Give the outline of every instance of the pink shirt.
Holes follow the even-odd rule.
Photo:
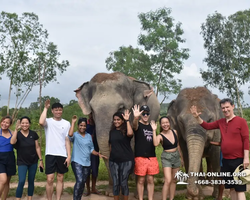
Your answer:
[[[200,125],[205,129],[207,130],[216,129],[220,129],[221,135],[221,149],[223,156],[223,158],[227,159],[244,158],[244,150],[249,150],[249,131],[248,126],[246,120],[236,115],[233,119],[228,122],[227,123],[225,118],[221,119],[211,123],[204,122]]]

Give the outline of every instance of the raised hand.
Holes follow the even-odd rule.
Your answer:
[[[77,116],[75,115],[73,115],[72,119],[72,123],[75,123],[77,120]]]
[[[201,115],[201,112],[198,113],[197,111],[197,107],[194,105],[193,104],[190,108],[190,111],[195,118],[196,118],[200,117],[198,116]]]
[[[129,117],[131,113],[130,113],[128,109],[127,108],[124,112],[124,114],[122,114],[122,115],[124,119],[125,120],[129,120]]]
[[[47,99],[45,102],[45,108],[47,108],[47,110],[50,106],[50,99]]]
[[[157,130],[157,125],[155,121],[153,120],[151,120],[150,124],[154,132],[155,131]]]
[[[17,120],[15,129],[17,130],[21,128],[21,125],[20,120]]]
[[[134,105],[133,109],[132,107],[134,117],[139,117],[143,111],[140,111],[140,106],[138,105]]]

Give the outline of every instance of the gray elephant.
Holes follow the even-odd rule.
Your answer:
[[[123,111],[128,108],[130,111],[134,104],[143,105],[147,104],[150,108],[151,112],[151,119],[157,120],[160,112],[160,105],[157,98],[149,84],[144,82],[138,81],[131,77],[125,76],[123,73],[117,72],[109,74],[107,73],[98,73],[88,82],[83,83],[75,92],[78,99],[79,105],[85,115],[92,113],[96,126],[96,130],[97,140],[101,153],[109,158],[109,144],[108,146],[109,133],[112,121],[112,117],[115,112],[119,111]],[[113,184],[110,177],[109,182],[110,186]],[[108,163],[106,159],[105,162],[107,169],[108,167]],[[130,120],[131,122],[133,117],[132,115]]]
[[[208,169],[212,170],[214,172],[220,172],[220,148],[216,146],[210,144],[210,141],[220,142],[220,130],[213,130],[207,131],[200,126],[190,112],[190,107],[195,104],[201,113],[202,112],[201,116],[204,121],[211,122],[219,119],[223,117],[219,106],[219,102],[217,96],[212,94],[209,90],[204,87],[198,87],[196,88],[188,88],[181,90],[179,94],[176,99],[170,103],[167,114],[171,119],[173,124],[173,128],[177,130],[179,139],[179,143],[183,154],[185,169],[189,174],[188,184],[187,187],[188,197],[194,199],[202,199],[203,197],[201,185],[195,184],[199,177],[195,176],[190,176],[190,172],[200,172],[200,167],[202,164],[202,157],[206,157]],[[218,193],[218,185],[214,185],[213,197],[217,197]]]

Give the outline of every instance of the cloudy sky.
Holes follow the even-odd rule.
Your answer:
[[[206,64],[202,62],[206,54],[203,48],[203,40],[200,34],[200,27],[208,15],[217,11],[225,16],[230,15],[240,10],[249,9],[250,5],[249,0],[228,0],[224,1],[212,0],[1,0],[1,11],[10,12],[14,12],[20,15],[24,12],[32,12],[38,15],[40,22],[49,33],[49,40],[56,44],[61,54],[60,60],[69,60],[70,66],[64,74],[58,77],[58,83],[52,83],[43,89],[43,96],[51,96],[59,98],[62,103],[67,103],[71,100],[76,99],[74,91],[84,82],[89,81],[97,72],[107,72],[105,64],[105,60],[111,51],[117,50],[121,46],[126,46],[131,45],[137,48],[137,38],[140,32],[140,23],[138,17],[138,13],[152,11],[165,6],[172,9],[172,16],[176,22],[181,22],[186,42],[184,46],[190,49],[190,58],[184,64],[183,72],[177,76],[182,80],[183,88],[188,87],[200,86],[204,85],[199,72],[201,68],[205,70]],[[0,82],[0,95],[1,93],[0,107],[7,105],[9,81],[3,74]],[[31,102],[35,102],[39,94],[38,87],[35,87],[26,100],[24,106],[29,106]],[[248,85],[241,87],[245,93],[244,100],[250,104],[247,92]],[[225,93],[220,93],[217,89],[209,88],[221,98],[227,97]],[[175,95],[172,95],[165,101],[168,102],[175,98]],[[14,99],[12,97],[11,106],[14,106]]]

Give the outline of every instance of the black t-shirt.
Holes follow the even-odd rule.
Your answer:
[[[132,137],[128,137],[127,135],[123,135],[123,133],[119,130],[111,130],[109,134],[109,144],[111,145],[111,149],[110,156],[109,160],[115,162],[120,162],[133,161],[134,159],[133,152],[130,144]]]
[[[135,132],[134,130],[135,140],[135,157],[156,157],[155,151],[155,147],[153,144],[153,132],[152,128],[150,124],[146,125],[143,124],[139,122],[138,127],[138,128]]]
[[[38,156],[36,151],[35,140],[38,140],[39,138],[39,137],[35,131],[29,130],[29,133],[27,137],[26,137],[19,131],[18,130],[17,137],[17,141],[15,145],[13,146],[16,148],[17,152],[17,165],[29,165],[34,164],[38,162]]]

